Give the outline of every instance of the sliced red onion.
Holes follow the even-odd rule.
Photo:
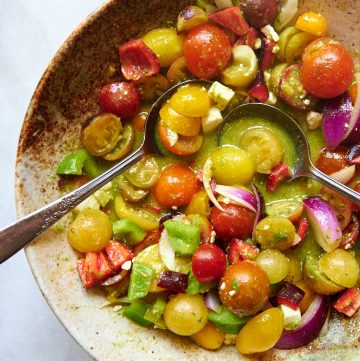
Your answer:
[[[345,136],[345,143],[349,145],[353,145],[359,143],[360,139],[360,73],[357,73],[355,76],[357,83],[357,92],[358,96],[356,97],[356,101],[354,106]]]
[[[286,26],[295,16],[298,10],[298,0],[287,0],[282,7],[275,21],[275,28],[278,32]]]
[[[354,165],[343,168],[339,171],[333,173],[329,175],[330,177],[343,184],[345,184],[349,182],[353,177],[356,169],[355,165]]]
[[[207,307],[208,308],[213,311],[217,313],[220,313],[222,308],[222,306],[216,289],[211,289],[205,296],[205,303]]]
[[[304,314],[301,319],[299,326],[297,329],[290,331],[284,331],[281,337],[277,343],[274,347],[282,349],[291,349],[300,347],[305,345],[309,343],[315,339],[319,334],[327,318],[329,310],[329,302],[327,298],[321,295],[317,295],[306,312]]]
[[[324,102],[323,117],[323,121],[322,126],[324,138],[327,148],[331,150],[337,147],[340,143],[344,141],[347,135],[349,124],[352,115],[352,103],[351,98],[348,92],[345,93],[335,98],[326,100]]]
[[[252,182],[251,187],[254,193],[256,200],[256,215],[253,227],[252,236],[253,240],[256,226],[258,222],[262,219],[265,213],[265,204],[263,196],[261,192],[257,186],[253,183]]]
[[[175,261],[175,252],[170,243],[166,230],[164,229],[161,234],[161,236],[159,242],[159,251],[160,257],[162,261],[169,270],[175,270],[176,266]]]
[[[224,212],[226,211],[223,208],[219,203],[214,195],[212,188],[212,171],[211,169],[212,165],[212,161],[210,156],[206,161],[204,165],[203,171],[203,175],[202,176],[204,188],[209,198],[215,206],[215,207]]]
[[[330,207],[328,203],[318,196],[316,196],[305,199],[303,203],[308,216],[309,221],[314,231],[316,241],[327,253],[337,248],[341,240],[342,234],[340,226],[334,210]]]
[[[233,201],[237,204],[247,208],[254,212],[256,212],[256,204],[257,206],[256,197],[252,193],[244,189],[229,186],[221,185],[216,185],[215,188],[215,192]]]

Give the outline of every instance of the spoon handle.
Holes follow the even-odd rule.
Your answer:
[[[0,264],[16,253],[35,238],[65,215],[89,196],[132,165],[141,159],[144,155],[143,147],[140,148],[118,163],[107,171],[79,188],[42,208],[37,210],[14,223],[0,230]]]
[[[360,194],[354,190],[335,180],[322,172],[312,165],[309,168],[309,176],[313,178],[321,183],[327,187],[339,193],[353,202],[359,205],[360,205]]]

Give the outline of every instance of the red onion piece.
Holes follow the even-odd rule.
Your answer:
[[[349,166],[342,169],[329,175],[330,177],[343,184],[345,184],[349,182],[353,177],[355,173],[356,168],[355,165],[351,165],[353,166]]]
[[[188,277],[186,274],[178,272],[172,271],[163,271],[160,276],[157,286],[171,291],[185,293],[187,288],[188,282]]]
[[[284,331],[280,339],[274,347],[282,349],[291,349],[300,347],[305,345],[309,343],[315,339],[319,334],[327,318],[329,310],[329,302],[327,298],[318,294],[308,309],[302,317],[298,328],[294,330],[290,331]]]
[[[327,253],[337,248],[340,242],[342,235],[341,228],[335,213],[328,203],[318,196],[316,196],[305,199],[303,203],[308,216],[308,219],[314,231],[316,241]]]
[[[357,92],[358,96],[356,97],[356,101],[354,106],[345,136],[345,143],[349,145],[359,144],[360,140],[360,72],[355,75],[357,82]]]
[[[354,165],[360,165],[360,145],[355,145],[357,146],[352,147],[346,157],[349,162]]]
[[[244,189],[229,186],[221,185],[216,185],[215,188],[215,192],[231,200],[244,207],[249,209],[254,212],[256,212],[256,207],[257,203],[256,198],[252,193]]]
[[[351,116],[352,109],[352,105],[351,98],[348,92],[345,93],[335,98],[324,101],[323,118],[323,122],[322,126],[324,138],[327,148],[331,150],[336,148],[339,144],[345,140],[347,131]]]
[[[222,308],[222,306],[216,289],[211,289],[205,296],[205,303],[207,307],[208,308],[213,311],[217,313],[220,313]]]
[[[265,213],[265,204],[264,199],[261,192],[257,186],[253,183],[252,182],[251,187],[252,189],[256,198],[256,205],[257,203],[256,210],[256,215],[253,227],[252,236],[253,240],[256,226],[258,222],[262,219]]]

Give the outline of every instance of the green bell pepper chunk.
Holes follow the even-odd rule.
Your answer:
[[[57,167],[56,172],[57,174],[66,175],[80,175],[84,172],[92,177],[97,177],[100,173],[95,158],[89,153],[85,149],[81,149],[74,152],[64,157]]]
[[[138,324],[142,326],[148,326],[151,322],[143,318],[149,306],[143,301],[141,300],[135,300],[129,305],[125,307],[124,308],[122,314],[124,316]]]
[[[205,284],[198,281],[193,274],[191,270],[188,279],[188,286],[186,292],[190,296],[198,294],[207,292],[211,289],[216,287],[218,282],[214,282],[210,284]]]
[[[159,321],[164,311],[166,303],[166,299],[164,297],[160,297],[156,299],[156,300],[147,310],[144,316],[144,319],[149,321],[155,324]]]
[[[128,292],[128,296],[127,294],[128,299],[133,300],[145,297],[148,293],[150,286],[151,281],[153,276],[155,272],[153,268],[146,264],[136,261],[132,264],[132,270],[131,274],[129,287]]]
[[[125,238],[127,244],[132,246],[137,244],[141,242],[143,240],[147,233],[139,226],[135,223],[127,219],[123,219],[116,221],[113,225],[113,232],[116,238]]]
[[[237,334],[240,330],[247,322],[251,317],[245,316],[247,317],[240,317],[236,315],[227,308],[223,308],[219,314],[211,310],[208,315],[208,320],[215,324],[216,327],[222,331],[229,334]]]
[[[170,243],[176,253],[181,256],[191,256],[195,251],[198,247],[200,242],[200,228],[197,226],[191,224],[187,224],[183,222],[172,220],[167,220],[164,224]]]

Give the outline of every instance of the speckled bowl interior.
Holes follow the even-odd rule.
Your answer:
[[[55,167],[65,154],[79,146],[79,128],[85,119],[99,110],[97,99],[100,88],[109,81],[107,70],[110,64],[119,71],[117,45],[132,38],[141,36],[151,29],[169,25],[169,21],[175,21],[180,10],[192,2],[184,0],[158,0],[140,1],[113,0],[106,3],[79,26],[60,49],[45,72],[36,89],[24,121],[19,142],[16,175],[17,208],[19,218],[59,197]],[[238,354],[234,347],[224,347],[216,352],[206,351],[194,345],[187,339],[162,331],[142,328],[115,314],[111,308],[101,307],[104,302],[103,296],[93,290],[85,292],[79,280],[75,265],[79,255],[74,252],[66,240],[65,233],[50,229],[28,246],[26,252],[32,270],[41,290],[54,312],[67,330],[95,359],[104,361],[159,360],[226,360],[247,359]],[[360,314],[353,319],[332,318],[329,333],[306,347],[290,351],[273,351],[260,355],[255,359],[270,360],[360,360],[359,338]],[[302,11],[309,9],[323,13],[329,21],[331,35],[343,42],[359,61],[355,47],[360,48],[360,0],[300,0]],[[66,228],[68,221],[66,216],[61,222]]]

